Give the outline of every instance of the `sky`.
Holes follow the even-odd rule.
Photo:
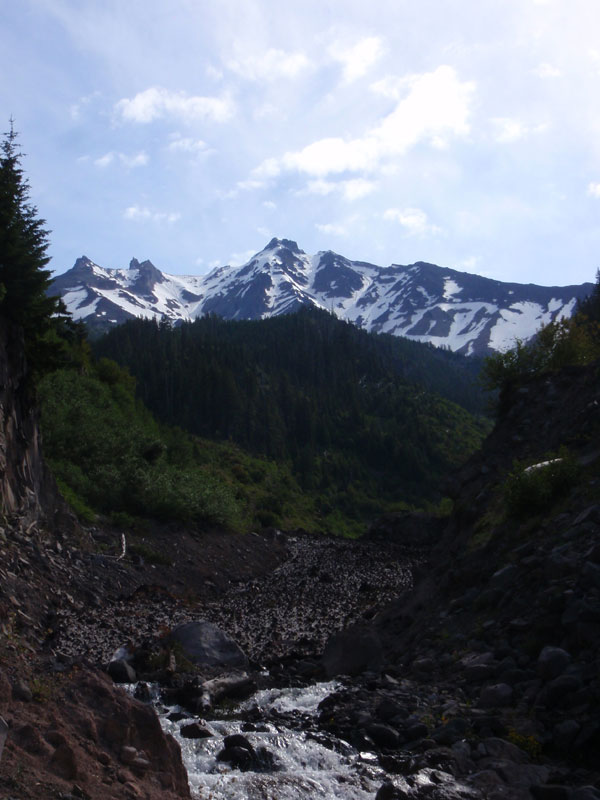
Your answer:
[[[61,274],[83,253],[105,268],[124,268],[134,256],[173,274],[204,274],[216,266],[242,264],[274,237],[294,239],[307,254],[325,250],[384,266],[425,261],[505,281],[560,285],[594,280],[600,257],[600,2],[593,0],[255,0],[0,0],[0,103],[7,131],[11,116],[19,135],[33,202],[50,230],[51,269]]]

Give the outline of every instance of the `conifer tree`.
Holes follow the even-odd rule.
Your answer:
[[[50,260],[47,254],[49,232],[45,229],[45,220],[38,218],[36,207],[29,202],[30,188],[21,166],[22,154],[17,142],[17,136],[11,119],[10,129],[4,136],[0,149],[0,314],[11,323],[21,326],[24,332],[26,352],[30,365],[38,368],[44,365],[53,349],[48,337],[54,315],[65,308],[58,297],[47,297],[47,290],[51,281],[51,272],[45,268]]]

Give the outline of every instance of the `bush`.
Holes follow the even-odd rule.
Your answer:
[[[569,365],[582,365],[590,363],[600,357],[600,324],[580,314],[569,319],[563,318],[541,327],[534,339],[527,343],[517,339],[513,348],[504,352],[495,354],[485,359],[480,378],[487,390],[504,389],[517,379],[559,369]]]
[[[525,462],[516,461],[503,486],[503,494],[507,515],[523,518],[550,508],[559,498],[563,496],[577,483],[579,476],[579,467],[575,459],[564,447],[556,454],[548,454],[537,464],[529,465]]]

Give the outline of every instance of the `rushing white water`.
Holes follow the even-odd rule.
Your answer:
[[[204,725],[214,735],[210,738],[192,740],[181,737],[179,732],[181,725],[188,721],[172,722],[166,719],[171,710],[158,714],[164,730],[174,736],[180,744],[192,794],[201,800],[307,800],[314,797],[323,800],[372,800],[385,775],[376,765],[375,755],[368,753],[359,753],[348,744],[338,740],[335,750],[313,739],[309,731],[289,728],[281,721],[258,723],[256,731],[243,731],[240,715],[245,711],[256,707],[267,716],[271,710],[282,713],[297,712],[303,715],[315,715],[319,703],[336,688],[336,683],[314,684],[306,689],[272,689],[260,691],[219,719],[208,720]],[[223,746],[224,736],[241,732],[255,749],[265,747],[274,757],[276,772],[244,772],[216,759]]]

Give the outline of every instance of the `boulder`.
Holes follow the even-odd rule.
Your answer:
[[[568,719],[556,724],[553,729],[553,743],[557,750],[564,752],[570,750],[572,745],[580,731],[581,727],[579,723],[572,719]]]
[[[394,749],[398,747],[400,743],[400,737],[398,731],[391,726],[384,723],[376,722],[372,722],[365,728],[368,735],[378,747]]]
[[[542,649],[539,655],[537,662],[537,671],[541,678],[545,680],[551,680],[562,674],[570,662],[571,658],[570,654],[563,649],[558,647],[547,646]]]
[[[211,738],[213,735],[208,729],[197,722],[194,722],[180,727],[180,734],[183,738],[194,739]]]
[[[210,622],[201,620],[180,625],[173,630],[168,637],[168,643],[173,644],[179,644],[183,651],[184,656],[195,665],[210,667],[245,667],[248,663],[248,658],[236,642],[227,634]]]
[[[327,642],[322,659],[323,664],[327,677],[331,678],[337,675],[357,675],[365,671],[380,671],[383,664],[383,658],[382,647],[376,632],[368,628],[354,627],[333,635]]]
[[[479,704],[481,708],[500,708],[505,707],[511,704],[513,697],[513,691],[512,687],[504,683],[499,683],[483,688],[480,695]]]
[[[131,665],[125,659],[118,659],[112,661],[107,665],[106,670],[115,683],[134,683],[137,678],[135,671]]]

